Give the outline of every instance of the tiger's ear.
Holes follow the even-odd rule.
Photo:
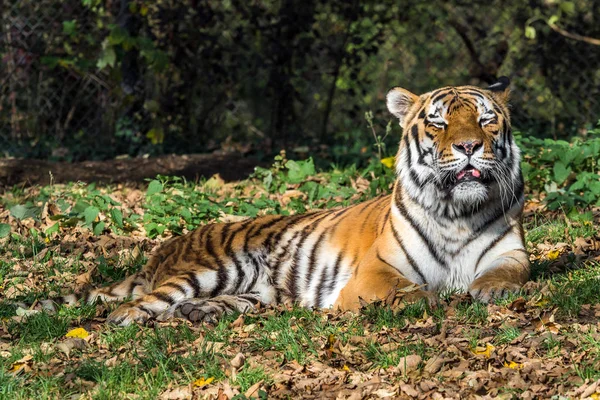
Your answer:
[[[419,98],[420,97],[405,89],[398,87],[394,87],[388,92],[386,97],[388,110],[399,119],[401,125],[403,123],[405,118],[408,112],[412,106],[416,103]]]
[[[504,76],[499,77],[497,82],[489,86],[487,89],[492,92],[492,96],[498,101],[503,104],[506,104],[508,101],[510,93],[510,78]]]

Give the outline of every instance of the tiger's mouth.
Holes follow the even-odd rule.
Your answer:
[[[478,183],[485,186],[489,186],[492,182],[493,178],[488,171],[483,171],[476,168],[470,164],[463,169],[448,176],[445,180],[443,186],[445,190],[450,191],[456,187],[464,183]]]
[[[456,174],[456,184],[469,181],[482,181],[482,176],[481,172],[470,164]]]

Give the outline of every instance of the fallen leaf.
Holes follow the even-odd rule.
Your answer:
[[[192,394],[191,389],[187,386],[177,387],[179,388],[168,389],[157,398],[160,400],[186,400],[192,398]]]
[[[422,358],[418,355],[408,355],[406,356],[401,358],[397,367],[403,375],[411,371],[416,370],[419,364],[422,360]]]
[[[504,367],[508,367],[507,368],[519,370],[523,368],[523,364],[517,363],[513,361],[510,361],[510,363],[506,362],[503,363]]]
[[[262,380],[258,382],[257,382],[253,385],[246,391],[244,395],[249,398],[253,396],[254,394],[258,392],[259,388],[260,388],[264,381]]]
[[[476,347],[476,348],[471,350],[473,354],[478,355],[483,355],[487,358],[490,358],[495,348],[492,344],[488,343],[487,342],[485,348],[480,346]]]
[[[547,259],[550,260],[556,260],[560,255],[560,250],[552,250],[547,253]]]
[[[236,369],[240,369],[244,364],[245,360],[245,356],[241,353],[237,353],[235,357],[230,361],[231,366]]]
[[[198,387],[203,387],[208,385],[213,382],[215,378],[213,377],[205,378],[203,377],[198,379],[193,382],[193,386]]]
[[[78,338],[83,339],[87,338],[90,334],[83,328],[81,327],[70,330],[65,336],[65,337],[70,338]]]

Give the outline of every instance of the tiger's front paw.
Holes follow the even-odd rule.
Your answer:
[[[122,326],[128,326],[134,323],[143,324],[147,321],[152,317],[150,313],[139,308],[128,304],[124,304],[120,306],[107,317],[106,323],[111,324]]]
[[[479,283],[475,282],[469,289],[469,292],[473,298],[485,303],[488,303],[495,300],[506,298],[509,294],[518,292],[521,288],[521,284],[512,282],[502,281],[488,281]]]
[[[386,299],[386,303],[390,305],[394,305],[401,301],[408,303],[414,303],[419,301],[424,298],[428,304],[432,307],[436,307],[439,303],[439,299],[436,293],[422,289],[416,285],[412,285],[407,287],[402,288],[398,288]]]

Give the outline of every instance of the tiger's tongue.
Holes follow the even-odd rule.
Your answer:
[[[463,178],[466,174],[469,174],[476,178],[479,178],[481,175],[480,171],[474,168],[472,169],[465,169],[459,172],[457,176],[458,181],[459,180]]]

